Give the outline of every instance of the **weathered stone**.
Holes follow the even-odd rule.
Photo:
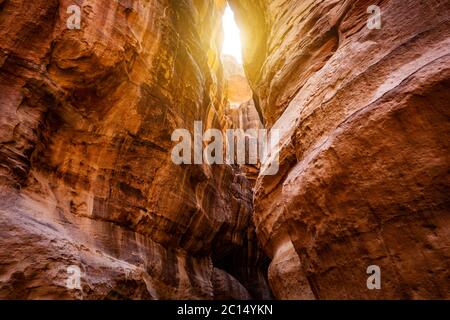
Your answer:
[[[369,1],[250,1],[231,0],[246,40],[245,67],[266,125],[283,131],[280,172],[276,177],[260,176],[256,185],[254,220],[261,243],[273,261],[268,276],[275,296],[282,298],[309,298],[310,294],[304,284],[308,282],[316,299],[404,299],[449,298],[449,246],[448,227],[450,218],[449,187],[450,146],[449,142],[450,60],[450,3],[446,1],[430,1],[398,0],[378,2],[381,10],[382,28],[370,30],[367,26]],[[380,265],[382,276],[382,290],[368,290],[366,269],[371,265]],[[283,249],[292,243],[298,258]],[[295,263],[298,274],[293,273]]]
[[[0,176],[2,187],[0,244],[2,248],[0,272],[0,298],[56,298],[213,299],[213,252],[220,251],[224,256],[240,247],[248,247],[247,229],[251,226],[252,194],[250,185],[237,168],[229,166],[176,166],[170,161],[171,133],[177,128],[192,129],[195,120],[202,121],[210,128],[226,129],[224,84],[219,53],[221,27],[220,20],[226,1],[84,1],[81,8],[81,29],[67,30],[68,8],[74,1],[42,0],[31,1],[11,0],[2,3],[0,9],[0,99],[2,114],[0,121]],[[66,289],[67,266],[79,266],[82,271],[82,291]],[[247,268],[259,268],[253,260]]]
[[[391,0],[377,2],[381,10],[381,29],[367,28],[369,0],[229,0],[242,29],[245,76],[239,66],[222,63],[220,21],[226,0],[85,0],[81,7],[81,29],[67,29],[68,9],[74,2],[66,0],[0,0],[0,248],[0,299],[267,299],[273,297],[266,282],[267,273],[275,299],[449,299],[449,229],[450,99],[450,2],[442,1]],[[276,176],[258,176],[258,166],[176,165],[171,162],[172,132],[179,128],[193,130],[194,121],[202,121],[206,128],[277,128],[281,130],[280,170]],[[381,267],[381,290],[367,289],[367,266]],[[80,288],[70,289],[67,282],[74,267],[81,271]]]

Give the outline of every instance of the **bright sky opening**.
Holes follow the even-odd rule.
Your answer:
[[[224,15],[222,20],[223,24],[224,36],[224,40],[222,50],[222,55],[230,55],[236,58],[236,60],[242,65],[242,48],[241,44],[240,31],[236,23],[232,9],[227,4]]]

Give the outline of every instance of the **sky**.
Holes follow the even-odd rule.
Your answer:
[[[234,14],[228,4],[227,5],[223,18],[224,40],[222,50],[222,54],[226,55],[230,55],[236,58],[237,61],[242,65],[242,48],[241,43],[240,32],[234,18]]]

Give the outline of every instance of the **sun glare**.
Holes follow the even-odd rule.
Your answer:
[[[242,49],[241,44],[240,31],[235,21],[233,12],[227,3],[227,5],[223,17],[222,22],[223,20],[224,40],[222,50],[222,55],[230,55],[234,57],[242,65]]]

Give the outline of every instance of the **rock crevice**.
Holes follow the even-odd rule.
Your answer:
[[[367,28],[368,7],[375,4],[365,0],[309,0],[305,1],[229,0],[243,35],[245,77],[220,56],[222,31],[220,23],[226,0],[186,0],[82,1],[80,29],[67,28],[68,10],[73,0],[0,0],[0,241],[0,299],[268,299],[274,297],[278,299],[436,299],[449,297],[449,146],[450,56],[450,5],[445,1],[392,0],[375,2],[382,12],[381,29]],[[172,131],[181,128],[193,132],[194,121],[202,121],[205,129],[256,128],[281,130],[280,169],[276,176],[259,175],[258,166],[202,165],[176,165],[171,161]],[[367,266],[378,265],[382,273],[382,290],[367,289]],[[74,270],[80,272],[80,284],[72,289],[67,282]]]

